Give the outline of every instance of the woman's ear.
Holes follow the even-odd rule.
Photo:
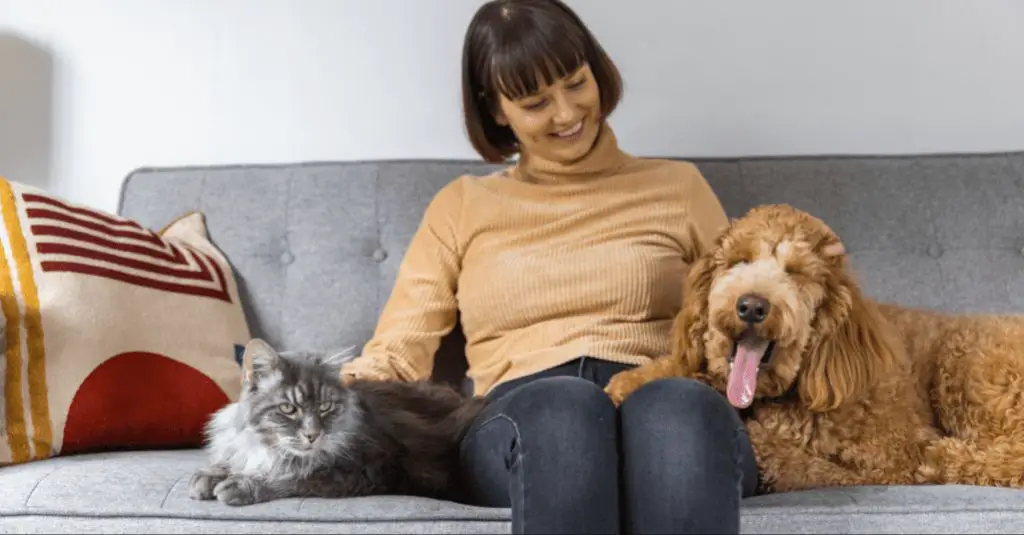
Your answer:
[[[487,99],[487,105],[490,109],[491,113],[496,124],[503,127],[509,127],[509,121],[502,105],[505,99],[500,93],[494,91],[493,97]]]
[[[500,108],[495,110],[494,115],[494,119],[496,123],[500,126],[506,127],[508,126],[508,122],[507,118]]]

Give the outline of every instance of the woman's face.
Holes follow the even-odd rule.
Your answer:
[[[598,135],[602,119],[599,89],[589,66],[585,63],[577,70],[549,85],[542,85],[535,94],[516,100],[510,100],[502,95],[496,119],[499,124],[510,127],[518,139],[521,153],[564,164],[571,163],[584,157],[593,146]]]

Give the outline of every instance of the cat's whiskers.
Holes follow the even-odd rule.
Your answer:
[[[245,389],[238,401],[219,410],[206,427],[210,464],[220,466],[229,473],[245,476],[258,476],[257,480],[291,496],[344,496],[377,493],[421,491],[433,495],[453,484],[447,473],[454,471],[450,456],[441,454],[457,446],[459,432],[448,432],[444,416],[436,416],[436,409],[460,410],[462,401],[455,391],[436,386],[436,390],[394,382],[382,385],[371,382],[343,385],[335,368],[351,357],[354,346],[328,356],[279,354],[261,340],[249,343],[244,357]],[[310,445],[305,438],[310,431],[319,436]],[[398,473],[390,469],[397,462]],[[402,456],[412,457],[402,462]]]

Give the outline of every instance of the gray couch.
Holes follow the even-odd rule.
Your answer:
[[[281,347],[330,350],[365,342],[387,297],[407,243],[433,193],[459,173],[485,173],[494,166],[455,161],[390,161],[138,170],[125,180],[120,212],[156,229],[188,210],[204,210],[214,241],[224,249],[239,275],[253,332]],[[732,217],[761,202],[787,202],[821,216],[843,236],[869,294],[905,303],[956,311],[1024,311],[1024,153],[963,156],[883,157],[823,157],[697,161]],[[241,508],[189,501],[186,490],[189,474],[203,462],[200,451],[148,451],[73,456],[0,469],[0,530],[12,532],[142,532],[507,533],[510,527],[507,510],[476,508],[425,500],[389,497],[345,500],[288,500]],[[956,532],[1024,532],[1024,491],[951,487],[865,487],[794,493],[752,498],[743,503],[743,529],[745,533]],[[456,330],[441,347],[436,373],[438,380],[458,382],[464,369],[460,354],[461,334]]]

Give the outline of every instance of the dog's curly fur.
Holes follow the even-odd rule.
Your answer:
[[[743,409],[766,492],[846,485],[948,483],[1024,487],[1024,316],[954,315],[878,302],[866,297],[857,284],[840,238],[821,220],[786,205],[764,205],[730,224],[711,250],[696,261],[688,273],[682,307],[674,326],[674,348],[671,354],[615,376],[605,390],[617,404],[646,382],[670,376],[696,377],[725,393],[737,339],[752,332],[773,344],[759,370],[752,403],[732,397],[734,406]],[[759,295],[770,305],[761,323],[742,321],[738,315],[737,300],[743,295]]]

